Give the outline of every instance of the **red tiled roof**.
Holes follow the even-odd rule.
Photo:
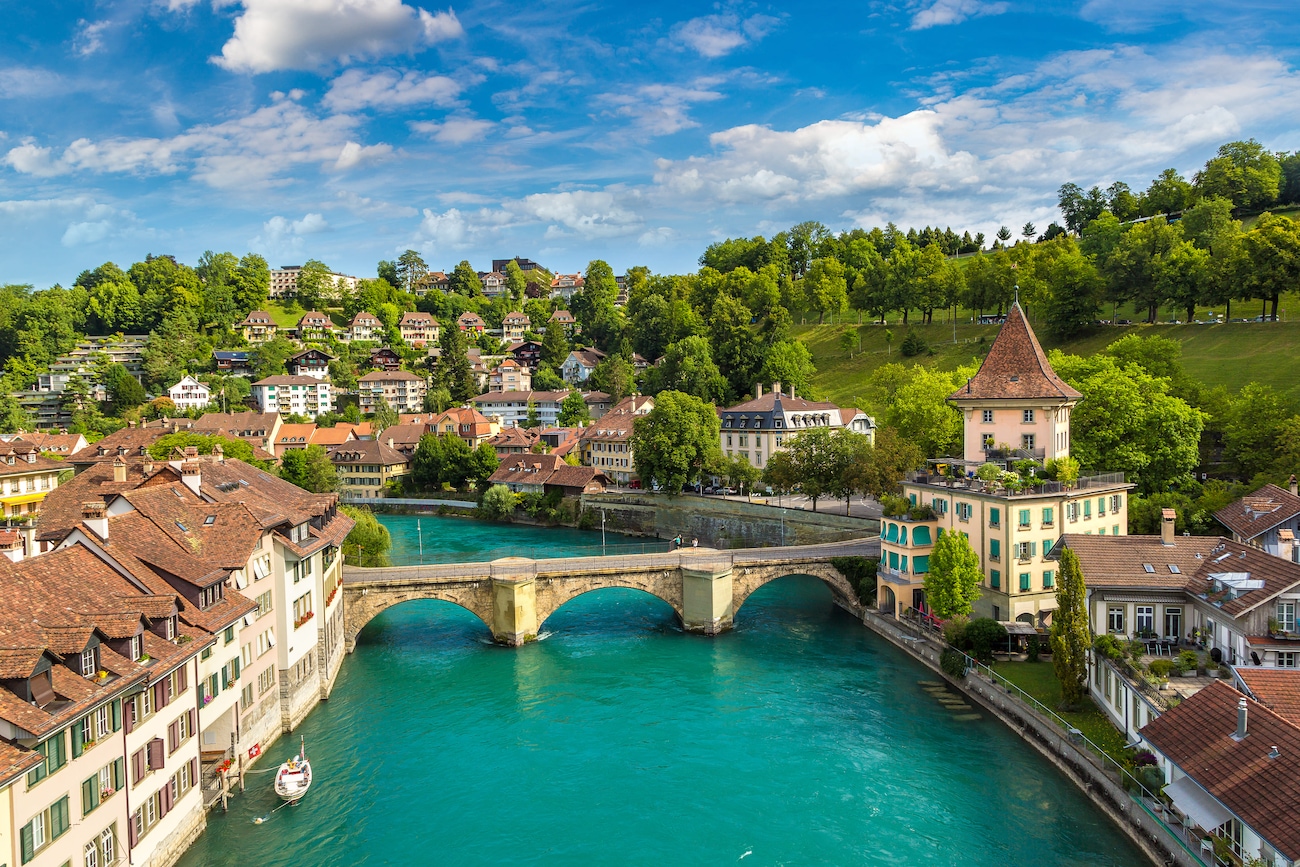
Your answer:
[[[1242,821],[1290,860],[1300,859],[1300,775],[1300,728],[1260,703],[1248,700],[1247,736],[1238,742],[1233,736],[1237,727],[1237,705],[1243,694],[1217,680],[1144,726],[1139,732],[1164,755]],[[1277,747],[1280,754],[1275,758],[1269,757],[1271,747]]]
[[[1244,666],[1237,666],[1235,671],[1254,698],[1293,724],[1300,726],[1300,669],[1273,669]]]
[[[1012,306],[989,352],[976,375],[964,386],[948,397],[954,401],[990,399],[994,398],[1079,400],[1083,395],[1058,376],[1051,367],[1018,302]]]
[[[1243,540],[1249,540],[1297,516],[1300,512],[1300,498],[1273,484],[1267,484],[1258,490],[1237,500],[1214,513],[1214,518]]]

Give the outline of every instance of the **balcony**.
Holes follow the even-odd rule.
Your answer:
[[[1046,454],[1045,449],[1036,449],[985,447],[983,450],[987,461],[994,462],[1000,462],[1024,460],[1034,460],[1043,463]]]
[[[1047,480],[1025,486],[1018,490],[1009,490],[1000,482],[988,482],[972,477],[958,479],[947,475],[914,471],[907,474],[906,482],[938,488],[957,493],[966,492],[1010,498],[1026,497],[1097,488],[1111,488],[1125,484],[1125,474],[1120,472],[1081,477],[1071,486],[1064,485],[1060,482]]]

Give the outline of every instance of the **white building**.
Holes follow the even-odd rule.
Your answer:
[[[208,386],[198,381],[193,377],[188,375],[169,389],[168,394],[178,410],[201,409],[205,408],[210,404],[211,394]]]
[[[264,413],[277,412],[281,415],[299,414],[315,419],[318,415],[332,411],[332,398],[331,385],[328,379],[320,379],[310,376],[277,375],[260,380],[252,384],[252,394]]]
[[[298,278],[302,265],[292,265],[270,270],[269,297],[277,298],[296,295]],[[333,297],[340,298],[345,295],[355,293],[358,281],[357,277],[331,272],[330,276],[334,281],[336,289]]]

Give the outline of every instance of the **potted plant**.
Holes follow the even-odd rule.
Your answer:
[[[1199,665],[1199,661],[1196,653],[1190,650],[1181,651],[1177,659],[1177,665],[1183,677],[1192,677],[1196,676]]]

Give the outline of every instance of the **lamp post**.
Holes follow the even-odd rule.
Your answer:
[[[602,556],[606,555],[606,539],[605,532],[606,514],[604,509],[602,507],[601,516],[602,548]]]

